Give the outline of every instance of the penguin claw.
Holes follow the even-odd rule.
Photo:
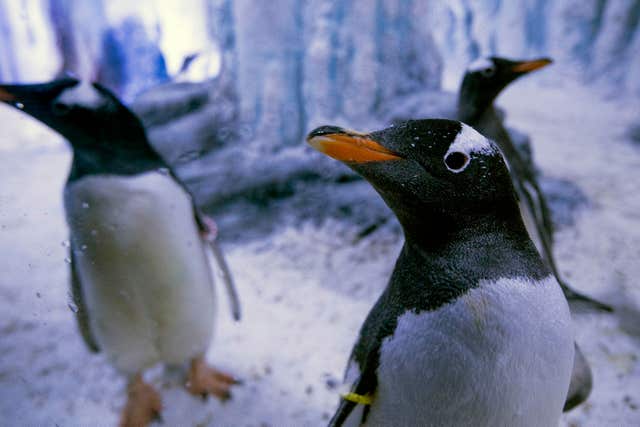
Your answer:
[[[218,228],[216,222],[211,217],[206,215],[202,215],[201,220],[203,225],[205,229],[201,231],[203,238],[207,241],[211,242],[216,240],[218,235]]]
[[[192,360],[189,372],[189,376],[186,385],[187,390],[193,395],[200,396],[203,400],[207,399],[208,395],[213,395],[223,402],[231,399],[231,386],[241,383],[233,376],[217,370],[207,365],[202,356]]]
[[[127,389],[128,396],[126,405],[123,411],[119,426],[122,427],[137,427],[146,426],[155,420],[162,422],[161,412],[162,406],[160,396],[156,390],[150,385],[144,382],[141,376],[137,374],[130,383]]]

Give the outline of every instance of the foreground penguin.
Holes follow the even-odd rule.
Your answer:
[[[560,284],[566,297],[570,300],[585,301],[602,310],[611,311],[610,307],[572,289],[561,277],[553,255],[553,227],[550,211],[545,197],[537,181],[535,169],[532,162],[527,162],[522,152],[518,150],[508,131],[503,126],[501,114],[496,110],[493,103],[495,99],[508,84],[520,77],[546,66],[552,62],[550,59],[544,58],[528,61],[515,61],[497,57],[478,59],[469,66],[461,84],[457,105],[457,119],[471,126],[487,137],[495,141],[502,151],[510,169],[514,186],[519,197],[521,211],[530,234],[538,249]]]
[[[548,270],[527,234],[517,205],[509,173],[497,146],[467,125],[449,120],[413,120],[383,131],[361,134],[335,127],[320,127],[309,134],[308,141],[314,148],[345,163],[368,180],[398,217],[406,239],[388,286],[367,317],[351,356],[345,379],[349,387],[329,425],[334,426],[552,426],[558,424],[569,387],[574,357],[574,342],[568,305],[556,280]]]
[[[210,344],[216,310],[213,282],[206,247],[211,246],[218,260],[223,259],[212,238],[214,224],[197,211],[189,194],[150,146],[140,122],[116,97],[103,87],[68,78],[44,84],[0,86],[0,99],[31,115],[67,138],[73,150],[73,161],[64,192],[64,203],[70,234],[71,292],[78,308],[77,317],[82,335],[91,350],[104,352],[117,369],[129,377],[128,398],[121,420],[121,426],[147,425],[161,409],[160,395],[141,378],[144,370],[159,362],[170,364],[190,363],[187,384],[188,391],[196,395],[212,394],[227,399],[234,378],[207,366],[203,356]],[[239,316],[237,302],[234,298],[234,313]],[[231,284],[229,276],[224,283]]]

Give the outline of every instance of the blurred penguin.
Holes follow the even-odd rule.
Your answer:
[[[503,116],[494,106],[494,100],[510,83],[522,76],[551,64],[551,60],[547,58],[523,61],[516,61],[497,57],[479,58],[470,64],[464,76],[460,89],[457,104],[457,119],[472,126],[482,134],[496,142],[504,154],[511,173],[515,189],[518,195],[520,208],[528,231],[539,251],[559,282],[566,297],[570,300],[584,301],[602,310],[611,311],[611,307],[574,290],[562,279],[553,255],[553,226],[547,201],[537,181],[535,168],[532,162],[524,158],[522,149],[519,150],[510,134],[503,125]]]
[[[216,312],[216,300],[209,260],[209,250],[218,262],[231,297],[233,313],[237,320],[240,315],[236,292],[222,254],[214,241],[216,224],[196,208],[190,194],[150,145],[139,119],[106,88],[71,78],[64,78],[47,83],[28,85],[0,85],[0,99],[30,115],[61,134],[68,140],[73,151],[73,160],[64,191],[64,204],[70,232],[71,289],[80,331],[88,347],[94,352],[103,351],[116,368],[128,377],[128,399],[120,420],[122,426],[147,425],[162,409],[160,397],[155,389],[143,380],[143,371],[159,362],[175,365],[189,363],[186,386],[192,394],[202,396],[212,394],[222,399],[229,397],[234,378],[207,365],[204,356],[211,342]]]

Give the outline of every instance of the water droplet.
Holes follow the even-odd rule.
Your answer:
[[[87,249],[87,245],[86,244],[82,244],[84,245],[81,245],[81,251],[85,251]]]
[[[98,233],[96,232],[98,231],[94,229],[93,230],[92,229],[90,233],[92,236],[96,236]]]
[[[165,175],[169,175],[169,169],[167,168],[161,167],[163,168],[158,168],[157,171],[162,174]]]
[[[79,308],[74,302],[70,301],[66,304],[73,313],[77,313],[79,312]]]
[[[21,110],[24,109],[24,104],[20,102],[16,102],[15,105],[15,107]]]
[[[65,240],[61,242],[61,245],[64,247],[69,247],[70,245],[70,244],[69,240]]]
[[[84,209],[88,209],[90,205],[88,204],[90,203],[84,202],[82,204],[82,208]]]
[[[413,140],[417,141],[421,138],[419,136],[415,136],[413,139]]]
[[[37,298],[41,298],[41,293],[40,292],[36,292],[36,294]]]
[[[417,145],[415,143],[411,143],[411,147],[415,147]]]
[[[69,257],[65,257],[64,260],[65,262],[69,264],[71,263],[71,259]]]

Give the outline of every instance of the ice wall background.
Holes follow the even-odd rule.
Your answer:
[[[0,5],[0,79],[4,81],[30,81],[50,78],[63,71],[100,80],[130,101],[143,90],[176,75],[188,54],[213,50],[223,64],[221,73],[231,76],[226,81],[236,89],[243,119],[258,136],[276,138],[284,144],[298,143],[305,131],[319,121],[339,117],[353,122],[371,118],[384,105],[413,92],[440,87],[443,80],[451,87],[458,83],[463,67],[478,55],[495,54],[519,57],[549,55],[560,65],[574,71],[577,79],[607,83],[620,96],[640,96],[640,30],[640,2],[632,0],[477,0],[355,0],[280,0],[267,2],[243,0],[191,0],[186,2],[107,0],[1,0]]]
[[[586,404],[562,418],[561,426],[632,426],[637,424],[640,402],[640,286],[640,217],[640,127],[637,113],[640,109],[640,1],[624,0],[288,1],[0,0],[0,81],[43,81],[64,72],[99,81],[118,92],[143,120],[153,142],[193,190],[202,206],[216,217],[247,315],[242,324],[233,324],[223,312],[209,359],[246,380],[228,404],[195,401],[185,394],[180,384],[151,373],[166,402],[165,425],[272,425],[323,425],[335,407],[341,374],[359,326],[385,284],[403,240],[396,222],[373,190],[344,167],[304,146],[304,133],[319,124],[337,124],[363,130],[378,129],[408,112],[450,110],[464,66],[476,56],[493,53],[515,57],[552,56],[555,64],[516,83],[498,100],[507,113],[507,124],[529,134],[557,227],[555,252],[563,274],[576,288],[614,305],[615,315],[575,311],[577,339],[594,368],[594,393]],[[123,380],[102,357],[89,354],[78,335],[68,301],[67,234],[60,197],[70,160],[69,150],[59,136],[5,105],[0,108],[0,424],[63,425],[116,424],[123,400]]]
[[[307,131],[318,125],[330,123],[366,130],[386,126],[394,119],[419,115],[440,116],[455,103],[451,96],[443,98],[440,89],[455,90],[467,63],[481,55],[497,54],[520,58],[551,56],[555,61],[552,73],[593,86],[613,97],[640,98],[640,0],[569,0],[477,0],[359,0],[353,1],[303,0],[252,1],[246,0],[191,0],[186,2],[109,0],[0,0],[0,81],[41,81],[66,72],[102,83],[122,96],[142,119],[153,142],[191,188],[202,205],[220,211],[232,201],[251,199],[251,206],[295,193],[299,183],[357,179],[347,169],[333,161],[306,156],[302,142]],[[204,64],[192,64],[187,73],[180,72],[197,53]],[[166,85],[176,80],[188,82],[177,86]]]

